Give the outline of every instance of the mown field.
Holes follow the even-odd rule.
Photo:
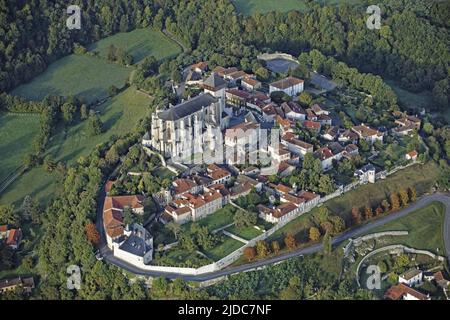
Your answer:
[[[51,140],[48,152],[52,154],[56,161],[64,161],[70,163],[82,156],[88,155],[93,148],[98,144],[106,140],[113,135],[120,135],[131,131],[148,112],[149,98],[135,90],[132,86],[112,99],[101,105],[97,109],[105,126],[105,132],[100,135],[92,137],[86,133],[86,128],[87,122],[83,122],[68,129],[59,131]],[[0,197],[0,203],[12,203],[19,207],[25,195],[31,195],[45,204],[55,192],[55,177],[45,172],[42,167],[37,167],[27,172],[14,182]]]
[[[104,132],[100,135],[92,137],[87,134],[87,122],[83,122],[77,125],[71,127],[67,130],[63,130],[53,137],[49,150],[57,161],[62,161],[69,162],[77,159],[81,156],[86,156],[98,144],[109,139],[113,135],[122,135],[132,130],[137,125],[139,120],[145,117],[149,110],[150,101],[148,97],[138,92],[134,87],[131,87],[96,108],[104,125]]]
[[[20,167],[26,154],[32,151],[32,142],[39,129],[39,115],[31,114],[12,114],[0,113],[0,183],[13,171]]]
[[[439,202],[435,202],[425,207],[417,210],[404,217],[380,227],[371,230],[370,233],[374,233],[388,231],[407,231],[410,233],[406,236],[388,237],[390,239],[388,244],[401,244],[418,249],[429,250],[438,254],[443,254],[445,247],[443,236],[443,229],[445,212],[445,208],[443,204]]]
[[[132,55],[135,63],[138,63],[148,56],[153,56],[159,60],[175,55],[181,52],[181,48],[175,43],[166,37],[162,32],[149,29],[139,29],[124,33],[119,33],[99,41],[88,47],[88,51],[95,51],[99,52],[99,56],[107,60],[108,48],[112,45],[123,49],[128,53]]]
[[[306,1],[302,0],[233,0],[237,10],[242,13],[246,15],[251,15],[255,13],[264,13],[274,11],[287,12],[293,10],[304,11],[306,8]],[[358,4],[362,0],[316,0],[317,3],[324,4],[332,5],[349,4]]]
[[[30,100],[42,100],[46,95],[77,96],[83,99],[88,103],[92,103],[108,96],[107,89],[112,85],[119,87],[123,87],[129,76],[131,69],[115,64],[111,64],[101,59],[85,55],[73,55],[75,54],[63,58],[51,64],[45,72],[34,79],[29,83],[20,86],[10,93],[20,96]]]

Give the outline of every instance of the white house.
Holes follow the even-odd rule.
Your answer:
[[[421,270],[413,268],[399,275],[398,283],[403,283],[411,287],[418,285],[422,283],[423,276],[423,272]]]
[[[292,97],[296,96],[304,90],[304,80],[293,77],[288,77],[286,78],[285,78],[270,84],[269,89],[269,93],[275,92],[277,91],[281,91]]]
[[[153,249],[153,238],[145,228],[138,224],[135,223],[128,227],[124,230],[124,234],[121,240],[112,242],[112,248],[114,256],[131,264],[135,265],[148,264],[152,261]]]

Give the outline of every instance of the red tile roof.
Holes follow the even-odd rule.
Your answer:
[[[197,186],[197,184],[193,181],[189,179],[176,179],[173,183],[175,194],[179,194],[184,193],[191,190],[193,188]]]
[[[303,122],[303,127],[310,129],[315,129],[319,130],[321,128],[321,124],[318,122],[307,120]]]
[[[8,226],[6,225],[0,225],[0,232],[6,232],[8,230]]]
[[[407,294],[413,296],[419,300],[427,300],[430,298],[429,297],[413,289],[402,283],[397,285],[393,286],[387,290],[385,294],[385,298],[392,300],[400,300],[404,296]]]
[[[20,241],[22,237],[22,233],[21,229],[11,229],[9,232],[8,237],[6,241],[6,244],[11,246],[12,245],[18,246]]]

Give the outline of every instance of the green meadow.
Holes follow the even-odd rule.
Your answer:
[[[39,129],[39,115],[35,114],[14,114],[0,113],[0,183],[12,172],[22,165],[25,155],[32,151],[32,142]]]
[[[146,95],[139,93],[135,88],[131,87],[128,89],[96,108],[104,124],[105,131],[100,135],[92,137],[86,133],[87,122],[85,121],[69,128],[59,130],[56,135],[52,137],[48,151],[53,156],[56,161],[63,161],[69,163],[76,161],[79,157],[88,155],[96,145],[105,141],[113,135],[121,135],[133,130],[138,123],[149,111],[150,100]],[[44,171],[42,165],[29,171],[21,176],[6,190],[0,196],[0,204],[15,204],[17,208],[21,203],[26,195],[31,195],[43,203],[47,203],[51,196],[58,192],[56,184],[56,180],[55,176]],[[32,139],[31,137],[27,145],[31,145]]]
[[[149,29],[138,29],[125,33],[119,33],[101,40],[88,47],[89,51],[96,51],[101,58],[107,59],[108,49],[111,45],[124,49],[125,51],[133,56],[134,63],[138,63],[148,56],[153,56],[159,60],[176,55],[181,52],[181,48],[175,43],[166,37],[162,32]]]
[[[242,13],[245,15],[251,15],[257,13],[266,13],[271,11],[288,12],[293,10],[304,11],[307,9],[306,2],[305,0],[233,0],[234,3],[238,12]],[[361,2],[361,0],[314,0],[318,3],[324,5],[340,5],[344,4],[355,5]]]
[[[107,89],[112,85],[121,88],[127,82],[131,69],[115,64],[111,64],[101,59],[85,55],[77,55],[73,54],[58,60],[50,65],[44,73],[35,78],[30,82],[20,86],[10,93],[20,96],[30,100],[42,100],[46,95],[67,96],[76,96],[82,98],[88,103],[92,103],[108,96]]]

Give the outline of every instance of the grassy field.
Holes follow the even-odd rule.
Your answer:
[[[113,135],[121,135],[130,131],[137,125],[138,121],[148,113],[149,98],[138,92],[131,87],[126,90],[97,108],[100,113],[100,116],[105,126],[105,132],[100,135],[92,137],[86,133],[86,128],[87,122],[83,122],[71,127],[67,130],[62,130],[52,138],[48,151],[58,161],[73,162],[81,156],[87,156],[95,146],[101,142],[105,141]],[[37,167],[27,172],[14,182],[0,197],[0,203],[12,203],[18,206],[26,195],[30,195],[46,204],[49,199],[55,192],[55,177],[45,172],[42,167]]]
[[[373,184],[366,184],[337,198],[328,201],[326,205],[331,211],[348,219],[352,207],[355,206],[363,207],[367,204],[378,205],[382,200],[387,198],[390,194],[403,188],[415,187],[417,191],[418,195],[422,194],[430,190],[440,175],[439,167],[432,161],[424,165],[415,165],[399,171],[389,177],[385,180],[380,180]]]
[[[211,231],[220,228],[234,222],[233,221],[233,216],[236,210],[233,206],[228,205],[195,223],[199,224],[201,226],[206,226]],[[182,226],[183,230],[189,230],[193,222],[189,222]]]
[[[211,259],[215,261],[217,261],[228,255],[239,248],[244,245],[243,243],[233,239],[226,236],[224,236],[224,240],[220,245],[216,246],[212,249],[207,251],[203,249],[203,253]]]
[[[406,107],[413,107],[419,110],[431,106],[432,102],[432,96],[431,92],[413,93],[401,88],[393,81],[386,81],[396,94],[398,98],[400,103]]]
[[[233,0],[237,10],[242,13],[246,15],[251,15],[255,13],[264,13],[274,11],[287,12],[293,10],[303,11],[307,8],[304,0]],[[317,3],[324,4],[335,5],[344,4],[358,4],[361,0],[316,0]]]
[[[263,233],[252,226],[247,227],[240,229],[239,229],[233,225],[225,230],[231,233],[240,237],[246,240],[250,240],[262,234]]]
[[[435,202],[427,206],[412,213],[407,216],[370,231],[372,233],[387,231],[407,231],[410,233],[406,236],[390,237],[392,244],[401,244],[418,249],[429,250],[438,254],[444,253],[443,227],[445,211],[445,207],[439,202]]]
[[[108,53],[108,49],[111,44],[115,46],[123,49],[128,53],[132,55],[135,63],[142,61],[145,57],[153,55],[156,59],[160,60],[177,54],[182,51],[180,47],[165,36],[162,32],[149,29],[139,29],[126,33],[119,33],[99,41],[87,48],[91,51],[95,51],[99,52],[99,56],[106,59]]]
[[[107,96],[107,90],[109,86],[114,85],[118,87],[123,87],[129,76],[131,69],[115,64],[111,64],[101,59],[84,55],[71,55],[58,60],[50,65],[44,73],[35,78],[29,83],[20,86],[11,92],[14,95],[18,95],[30,100],[42,100],[46,95],[77,96],[83,98],[86,102],[91,103],[101,99]]]
[[[25,155],[32,151],[32,142],[39,129],[39,115],[31,114],[0,114],[0,182],[16,169],[21,166]]]
[[[53,137],[49,150],[53,155],[57,161],[70,161],[78,159],[79,157],[88,155],[93,148],[98,144],[108,139],[113,135],[122,135],[134,129],[140,119],[144,118],[149,111],[148,107],[150,103],[149,98],[137,91],[134,87],[130,87],[110,100],[96,108],[104,125],[105,132],[100,135],[92,137],[87,134],[87,122],[83,122],[71,127],[67,130],[63,130]]]
[[[263,13],[273,11],[278,11],[287,12],[293,10],[297,10],[301,11],[305,10],[305,6],[304,1],[300,0],[234,0],[235,5],[238,11],[244,14],[249,15],[256,13]]]

